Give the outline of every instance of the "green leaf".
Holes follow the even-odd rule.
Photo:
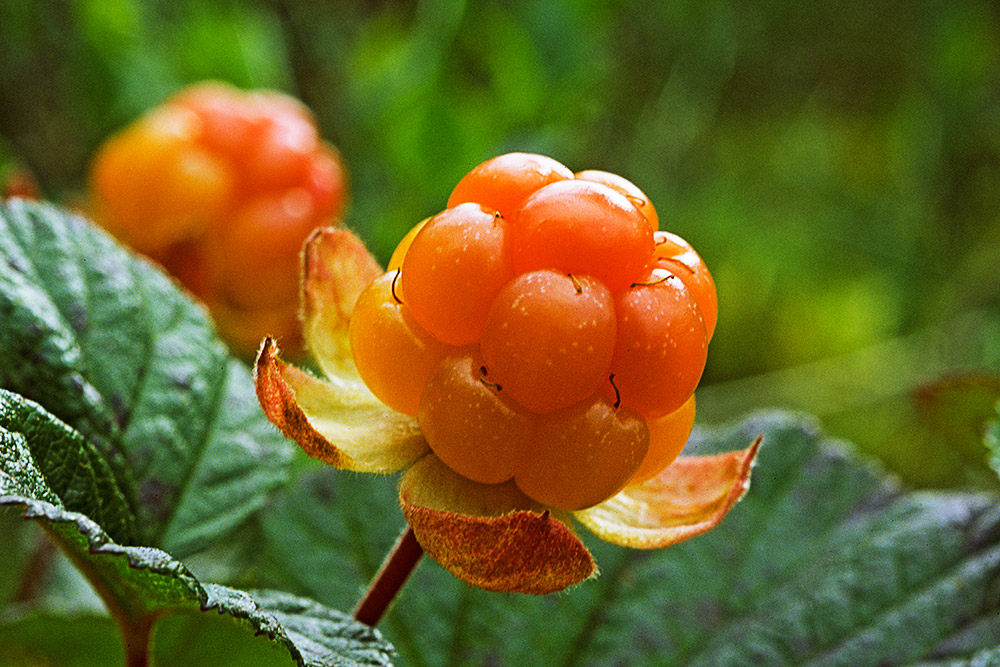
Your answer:
[[[1000,475],[1000,401],[994,407],[995,418],[990,420],[987,424],[985,431],[985,441],[989,465],[997,475]]]
[[[124,655],[117,628],[110,617],[89,615],[56,616],[32,613],[18,618],[0,621],[0,665],[47,665],[53,667],[105,667],[124,664]],[[151,664],[173,667],[246,667],[286,667],[295,663],[284,648],[233,623],[232,619],[212,613],[183,613],[167,616],[161,620],[154,634],[151,651]],[[312,664],[345,664],[335,658]]]
[[[11,201],[0,206],[0,385],[34,400],[82,434],[108,464],[99,479],[110,476],[138,518],[138,530],[108,522],[107,530],[119,542],[156,544],[182,556],[197,551],[236,526],[265,502],[266,495],[284,482],[293,447],[272,429],[258,409],[248,370],[219,343],[206,312],[156,268],[119,247],[111,238],[83,219],[44,205]]]
[[[117,532],[130,534],[135,518],[125,497],[101,454],[78,433],[61,422],[45,418],[37,405],[5,390],[0,389],[0,482],[0,490],[6,493],[18,493],[60,504],[71,510],[87,514],[103,525],[113,526]]]
[[[36,404],[5,391],[0,392],[0,501],[0,505],[22,507],[25,517],[41,525],[92,584],[125,634],[127,642],[145,641],[153,624],[164,615],[215,611],[240,622],[257,634],[267,635],[285,648],[298,665],[387,665],[390,648],[374,630],[358,624],[340,612],[284,593],[264,591],[250,593],[222,586],[200,583],[182,563],[158,548],[118,545],[91,518],[63,507],[33,459],[32,453],[43,446],[37,441],[52,437],[76,440],[81,437]]]
[[[587,539],[603,574],[557,597],[501,596],[465,586],[426,558],[381,625],[407,665],[509,664],[794,665],[908,664],[923,659],[963,661],[1000,648],[1000,514],[995,496],[957,493],[904,493],[878,469],[854,457],[844,445],[825,438],[811,421],[793,414],[758,414],[737,425],[696,433],[687,453],[736,450],[763,433],[764,441],[748,494],[719,527],[702,536],[659,552],[629,550]],[[260,524],[270,563],[263,577],[329,604],[342,604],[364,581],[399,528],[392,485],[325,470],[303,477],[299,493],[283,498],[262,516]]]

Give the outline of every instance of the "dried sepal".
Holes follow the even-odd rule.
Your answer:
[[[314,230],[306,242],[303,249],[302,312],[304,336],[310,350],[322,370],[329,377],[348,375],[357,377],[349,343],[349,320],[358,296],[369,283],[382,274],[382,269],[358,237],[346,229],[327,227]]]
[[[711,456],[683,456],[677,459],[658,476],[644,483],[628,487],[617,495],[601,504],[574,514],[579,521],[601,539],[622,546],[637,548],[663,548],[706,532],[716,526],[748,489],[750,472],[761,442],[760,437],[748,449]]]
[[[268,418],[288,437],[296,441],[307,454],[336,467],[360,472],[391,473],[405,469],[429,450],[416,419],[391,410],[376,399],[358,379],[354,381],[342,377],[336,382],[323,381],[279,359],[277,345],[270,337],[263,342],[254,371],[254,380],[258,399]]]
[[[525,496],[510,482],[497,485],[487,485],[473,482],[454,473],[433,455],[428,455],[412,466],[403,477],[400,490],[400,500],[404,514],[422,548],[448,571],[469,584],[492,591],[544,594],[558,591],[595,575],[597,570],[592,556],[574,532],[569,514],[545,509]]]

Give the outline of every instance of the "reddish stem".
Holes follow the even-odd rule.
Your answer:
[[[34,550],[22,577],[21,582],[13,598],[13,602],[26,603],[35,600],[47,579],[47,575],[54,561],[57,550],[55,543],[50,539],[40,538]]]
[[[153,616],[149,615],[134,625],[122,624],[123,639],[126,655],[126,667],[148,667],[150,663],[150,650],[151,637],[154,621]]]
[[[389,553],[365,594],[353,612],[355,620],[375,628],[419,562],[424,552],[417,541],[409,525]]]

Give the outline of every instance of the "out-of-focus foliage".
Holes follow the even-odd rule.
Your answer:
[[[791,367],[797,389],[786,403],[815,412],[868,449],[892,454],[911,421],[897,419],[915,387],[953,369],[1000,370],[1000,121],[1000,8],[986,0],[811,4],[759,0],[737,3],[709,0],[662,3],[601,0],[422,2],[123,0],[35,1],[0,4],[0,172],[15,159],[31,167],[47,197],[71,201],[81,192],[88,159],[102,139],[183,85],[209,77],[248,87],[272,86],[299,97],[316,112],[324,136],[341,149],[352,176],[352,202],[346,218],[384,261],[408,227],[443,207],[451,187],[471,166],[502,151],[525,150],[550,154],[574,169],[601,168],[628,176],[653,198],[664,226],[697,246],[717,278],[721,312],[699,403],[703,417],[716,421],[790,393],[780,385]],[[920,483],[955,483],[945,474]]]

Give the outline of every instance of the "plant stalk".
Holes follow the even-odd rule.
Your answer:
[[[123,641],[126,655],[125,667],[149,667],[150,661],[150,647],[152,630],[154,621],[151,615],[132,625],[122,624]]]
[[[415,538],[412,528],[408,526],[389,553],[365,594],[359,602],[353,613],[354,620],[375,628],[419,562],[424,551]]]

